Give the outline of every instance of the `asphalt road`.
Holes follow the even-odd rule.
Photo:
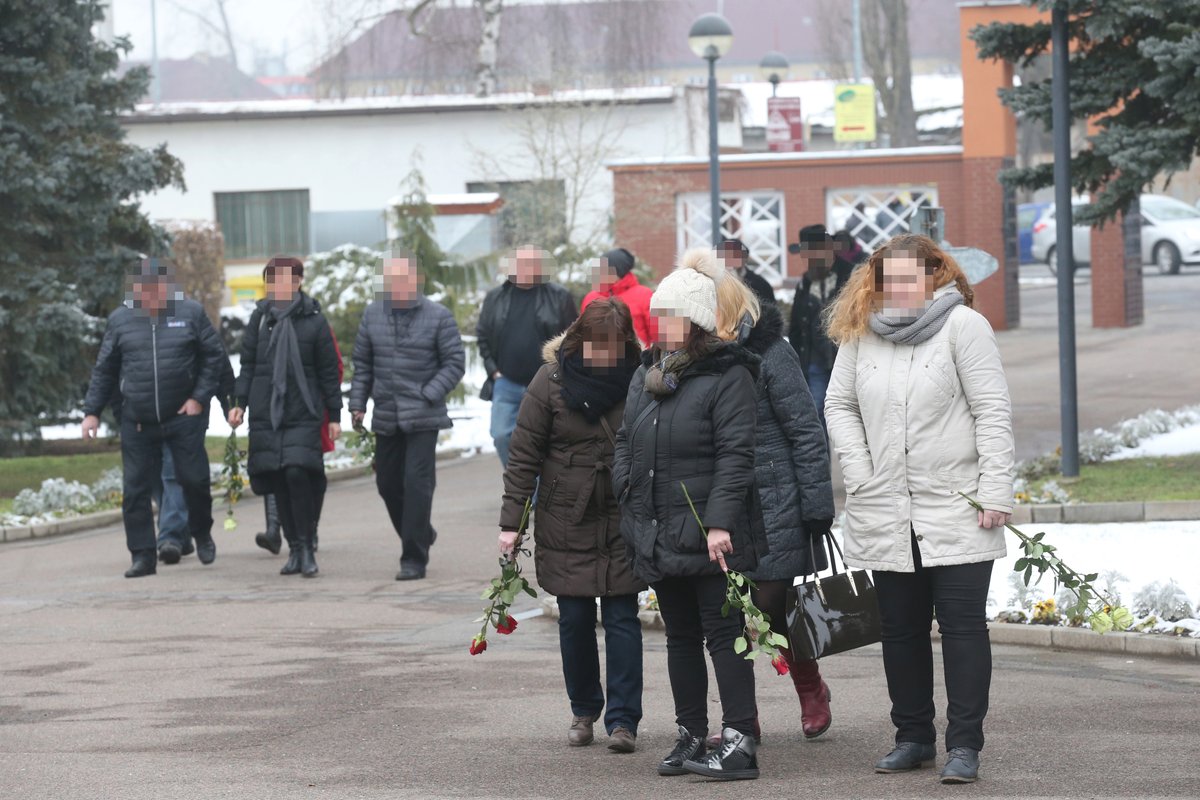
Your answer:
[[[52,798],[247,798],[682,798],[742,796],[843,798],[994,797],[1199,797],[1200,785],[1200,671],[1191,663],[998,647],[982,782],[972,787],[942,787],[932,771],[880,777],[869,766],[891,743],[886,692],[878,649],[830,658],[824,668],[834,694],[835,725],[823,741],[804,743],[791,682],[759,669],[763,778],[755,784],[726,786],[655,775],[654,764],[671,745],[673,726],[662,633],[647,634],[645,712],[638,754],[618,757],[601,746],[573,750],[564,743],[570,715],[562,685],[555,626],[544,618],[530,618],[479,657],[467,655],[482,586],[496,570],[492,551],[500,490],[498,461],[486,457],[442,468],[435,512],[440,535],[427,581],[405,584],[393,581],[399,547],[369,479],[330,485],[316,580],[277,576],[282,559],[257,550],[251,542],[262,512],[254,499],[239,506],[237,531],[219,531],[217,564],[204,568],[191,557],[149,579],[124,580],[127,557],[120,529],[0,546],[0,799]]]

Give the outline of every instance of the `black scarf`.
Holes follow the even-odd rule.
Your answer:
[[[303,295],[299,294],[290,305],[283,307],[273,304],[269,305],[266,312],[274,322],[266,353],[272,358],[270,413],[272,428],[277,431],[284,422],[289,371],[296,378],[302,400],[311,414],[317,415],[316,406],[310,394],[304,371],[296,334],[293,325],[293,319],[303,308]]]
[[[638,366],[632,359],[622,358],[615,367],[596,370],[585,364],[581,353],[577,351],[565,358],[559,357],[562,378],[561,395],[565,405],[570,409],[580,412],[592,424],[596,424],[610,410],[625,399],[632,377]]]

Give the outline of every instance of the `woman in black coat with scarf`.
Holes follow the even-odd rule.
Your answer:
[[[341,393],[338,378],[338,359],[329,324],[320,311],[318,303],[300,290],[304,265],[296,258],[274,257],[263,271],[269,297],[259,302],[248,323],[242,345],[240,373],[237,382],[237,407],[229,411],[229,423],[236,428],[242,422],[245,409],[249,411],[249,451],[247,469],[253,490],[258,494],[275,494],[291,554],[280,574],[313,577],[318,573],[314,552],[316,510],[314,503],[324,468],[320,434],[326,410],[330,415],[329,435],[335,440],[340,434]]]
[[[684,255],[681,267],[663,279],[650,302],[658,323],[658,345],[646,354],[631,383],[614,457],[613,485],[621,507],[621,527],[636,575],[654,586],[666,631],[669,675],[675,704],[678,735],[675,747],[658,765],[659,775],[697,774],[721,780],[758,778],[754,728],[757,716],[752,663],[733,650],[744,623],[740,613],[721,614],[726,595],[724,569],[753,570],[766,546],[754,483],[755,402],[754,383],[760,359],[738,344],[722,342],[716,335],[716,283],[727,278],[708,250],[694,250]],[[707,667],[703,656],[706,643],[713,663],[723,710],[722,740],[718,749],[706,754],[707,716]],[[701,528],[688,505],[685,485],[706,530]]]
[[[828,567],[823,538],[830,532],[834,511],[828,450],[824,429],[796,354],[783,337],[784,324],[781,312],[773,305],[760,305],[751,290],[737,281],[727,281],[718,286],[719,334],[725,340],[738,341],[763,360],[756,387],[757,413],[755,469],[769,549],[756,568],[746,574],[758,585],[753,593],[755,604],[769,615],[776,631],[786,628],[786,600],[796,578]],[[797,660],[789,648],[780,648],[801,704],[801,722],[806,739],[821,737],[831,725],[830,691],[820,675],[817,660]]]

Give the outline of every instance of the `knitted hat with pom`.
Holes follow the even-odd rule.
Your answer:
[[[717,326],[717,305],[716,282],[725,279],[725,271],[718,264],[711,251],[706,248],[696,248],[685,252],[676,269],[662,280],[652,296],[650,304],[651,310],[669,311],[686,318],[709,333],[715,333]]]

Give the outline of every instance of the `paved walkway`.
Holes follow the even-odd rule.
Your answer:
[[[466,654],[480,604],[477,595],[496,567],[492,554],[500,488],[498,461],[484,457],[442,468],[436,510],[440,537],[426,582],[394,583],[398,545],[369,479],[330,486],[317,580],[277,576],[282,560],[256,549],[251,541],[262,512],[252,499],[239,506],[240,528],[218,533],[219,559],[203,568],[191,557],[151,578],[131,582],[120,577],[128,561],[119,529],[0,547],[0,797],[27,800],[46,798],[189,798],[591,798],[814,797],[818,798],[1021,797],[1198,797],[1200,789],[1200,674],[1192,663],[998,647],[983,782],[973,788],[940,787],[931,772],[877,777],[868,767],[890,742],[886,692],[877,648],[829,659],[824,668],[834,693],[835,724],[824,741],[804,743],[790,681],[759,670],[763,780],[735,787],[656,777],[653,764],[671,745],[673,726],[662,633],[646,638],[646,712],[638,754],[617,757],[600,745],[578,751],[564,746],[569,710],[564,698],[554,623],[533,617],[478,658]]]

